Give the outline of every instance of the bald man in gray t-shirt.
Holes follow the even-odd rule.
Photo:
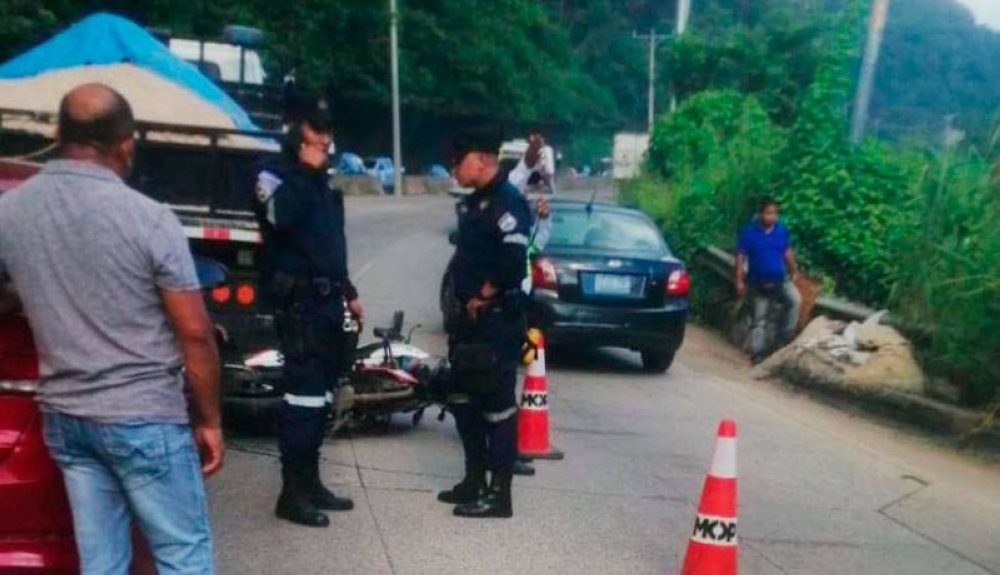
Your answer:
[[[59,157],[26,183],[0,197],[0,286],[16,290],[33,331],[39,354],[41,383],[38,399],[44,414],[45,443],[63,474],[73,514],[76,540],[83,574],[127,574],[131,554],[130,515],[147,540],[160,573],[215,573],[203,478],[222,467],[223,447],[218,405],[219,359],[193,262],[181,225],[171,211],[134,191],[123,182],[135,148],[132,110],[122,96],[104,85],[92,84],[73,89],[62,101],[59,122]],[[184,386],[190,387],[195,417],[189,422]]]
[[[110,170],[84,162],[61,160],[50,162],[37,177],[0,198],[0,280],[11,277],[31,323],[41,359],[40,372],[43,383],[38,397],[43,410],[111,423],[131,421],[187,423],[188,416],[183,394],[182,364],[175,337],[158,290],[200,290],[186,237],[175,215],[166,207],[130,189]]]

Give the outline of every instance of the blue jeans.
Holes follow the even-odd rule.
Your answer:
[[[132,556],[130,526],[132,517],[149,544],[159,574],[214,574],[213,553],[206,498],[198,454],[189,425],[156,423],[109,424],[50,412],[44,414],[44,440],[63,474],[72,510],[77,544],[83,574],[108,575],[127,574]]]

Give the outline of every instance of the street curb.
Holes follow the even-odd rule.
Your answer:
[[[804,390],[811,395],[839,407],[847,405],[859,408],[867,413],[891,419],[902,424],[913,426],[956,443],[958,447],[977,449],[1000,453],[1000,428],[995,421],[984,430],[979,430],[987,416],[986,412],[963,408],[937,400],[887,388],[860,388],[806,379],[791,371],[778,369],[773,372],[774,378],[790,386]],[[767,374],[759,373],[754,376],[760,379],[768,379]]]

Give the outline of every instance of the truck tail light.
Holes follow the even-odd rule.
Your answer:
[[[211,289],[211,297],[213,301],[219,304],[224,304],[228,302],[232,296],[230,287],[226,285],[222,285]]]
[[[688,295],[691,283],[689,273],[684,269],[672,271],[665,285],[665,295],[669,297],[682,297]]]
[[[532,263],[531,269],[533,289],[538,289],[557,290],[558,286],[558,276],[555,266],[550,260],[543,258],[536,258]]]
[[[253,286],[249,284],[241,284],[236,290],[236,300],[240,305],[247,306],[252,305],[255,300],[255,290]]]

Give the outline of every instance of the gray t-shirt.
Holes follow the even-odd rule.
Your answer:
[[[23,185],[0,196],[0,281],[11,281],[20,296],[35,337],[40,359],[41,385],[39,400],[43,409],[104,422],[188,422],[183,391],[180,356],[175,334],[165,312],[159,290],[198,290],[199,284],[190,250],[179,221],[168,208],[127,187],[113,172],[90,163],[62,160],[49,162],[42,171]]]

